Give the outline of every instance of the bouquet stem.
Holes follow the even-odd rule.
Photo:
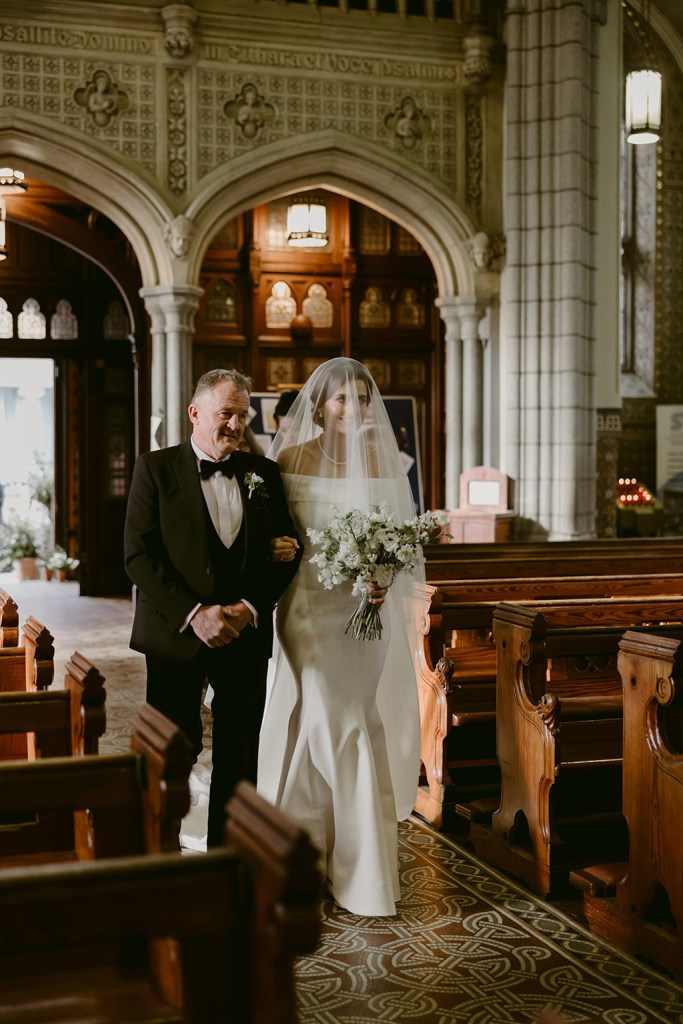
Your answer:
[[[346,624],[345,635],[350,629],[353,638],[361,640],[370,640],[381,639],[383,629],[380,614],[380,608],[368,601],[367,595],[363,594],[359,600],[356,608]]]

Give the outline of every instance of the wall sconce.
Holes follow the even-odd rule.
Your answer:
[[[303,196],[293,198],[290,203],[287,216],[287,245],[294,247],[305,248],[325,246],[328,242],[326,210],[326,206],[320,199]]]
[[[662,78],[660,72],[643,69],[629,73],[626,80],[625,120],[628,143],[643,144],[657,142],[660,138],[662,97]]]
[[[26,192],[27,187],[24,174],[20,171],[8,167],[0,168],[0,195],[13,195],[22,194]]]

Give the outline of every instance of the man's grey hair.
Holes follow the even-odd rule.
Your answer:
[[[224,383],[231,383],[236,390],[251,393],[253,386],[251,378],[235,369],[219,369],[209,371],[200,377],[196,385],[191,401],[191,405],[197,405],[207,392],[213,391],[216,387]]]

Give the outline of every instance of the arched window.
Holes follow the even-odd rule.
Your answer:
[[[234,324],[236,320],[236,306],[234,290],[228,281],[220,278],[212,287],[207,297],[206,310],[206,319],[208,323],[227,323]]]
[[[308,291],[308,297],[302,302],[302,313],[310,318],[314,327],[323,328],[330,328],[333,324],[333,305],[327,297],[327,292],[323,285],[317,283],[311,285]]]
[[[40,310],[39,304],[34,298],[29,298],[23,304],[22,311],[17,317],[18,333],[19,339],[30,340],[42,340],[46,338],[46,320],[44,315]]]
[[[14,329],[12,313],[8,309],[7,303],[4,299],[0,298],[0,339],[10,339],[13,337]]]
[[[364,300],[360,303],[359,314],[359,324],[361,328],[379,329],[388,327],[390,323],[390,309],[389,304],[385,302],[380,288],[371,286],[366,289]]]
[[[414,329],[423,327],[425,320],[425,310],[423,305],[420,301],[414,288],[407,287],[400,290],[394,312],[394,319],[397,327]]]
[[[103,333],[105,340],[127,340],[131,332],[130,320],[125,310],[122,302],[118,300],[114,300],[109,305],[103,321]]]
[[[265,302],[266,327],[271,328],[289,327],[291,321],[297,312],[296,300],[291,297],[291,289],[285,281],[278,281],[273,285],[271,294]]]
[[[71,304],[66,300],[61,300],[57,303],[55,312],[52,316],[50,322],[50,335],[53,340],[74,340],[78,338],[78,322],[76,317],[72,310]]]

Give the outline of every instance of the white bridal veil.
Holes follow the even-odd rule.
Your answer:
[[[386,503],[397,525],[417,514],[392,425],[374,380],[362,364],[349,358],[335,358],[318,367],[301,390],[272,444],[267,456],[277,461],[282,470],[289,506],[304,543],[304,561],[314,553],[305,531],[308,524],[306,504],[310,497],[312,477],[317,479],[317,491],[329,479],[329,501],[343,512],[359,509],[367,513]],[[410,815],[415,799],[419,769],[419,718],[416,676],[416,650],[422,639],[422,620],[425,610],[424,564],[421,556],[414,571],[396,576],[380,614],[390,631],[391,641],[378,688],[377,701],[385,730],[398,818]],[[283,651],[277,648],[271,666],[268,706],[261,744],[272,755],[277,729],[284,733],[296,692]]]

